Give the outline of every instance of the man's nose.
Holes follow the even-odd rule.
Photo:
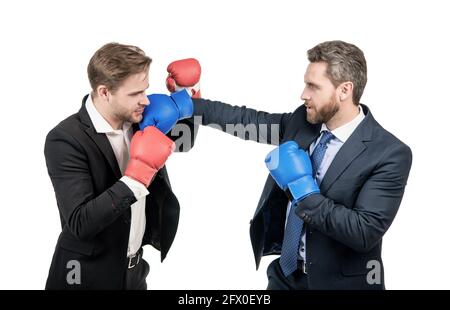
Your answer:
[[[146,106],[150,104],[150,101],[147,95],[144,94],[142,101],[141,99],[141,104]]]
[[[301,100],[310,100],[310,96],[307,94],[305,89],[304,89],[301,95]]]

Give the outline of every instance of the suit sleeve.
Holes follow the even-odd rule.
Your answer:
[[[402,145],[386,153],[382,161],[363,185],[354,206],[345,206],[319,194],[309,196],[299,203],[296,208],[296,214],[312,227],[358,252],[364,253],[368,252],[378,243],[393,221],[401,202],[412,162],[412,155],[408,146]]]
[[[282,139],[292,113],[269,113],[248,108],[245,106],[240,107],[231,105],[218,101],[214,101],[202,99],[193,99],[194,105],[194,116],[201,117],[199,122],[203,125],[208,125],[245,140],[250,140],[262,143],[277,145]]]
[[[194,122],[194,117],[190,117],[192,118],[185,119],[178,121],[176,125],[170,130],[167,136],[175,142],[175,152],[187,152],[191,150],[194,145],[198,130],[199,124]]]
[[[103,193],[95,197],[93,184],[87,158],[81,145],[70,135],[66,133],[61,129],[55,128],[47,135],[44,152],[48,171],[50,177],[53,185],[59,210],[62,217],[72,234],[82,240],[87,240],[93,237],[107,227],[126,211],[136,200],[131,190],[123,182],[118,181]]]

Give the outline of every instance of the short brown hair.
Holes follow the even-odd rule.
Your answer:
[[[87,69],[89,81],[93,90],[94,90],[100,85],[105,85],[112,93],[119,88],[125,79],[134,74],[140,73],[148,69],[151,63],[152,59],[146,55],[141,49],[135,46],[116,43],[108,43],[95,52],[90,61]]]
[[[353,100],[354,104],[358,104],[363,93],[367,80],[367,67],[364,53],[355,45],[341,41],[329,41],[321,43],[312,48],[307,53],[309,62],[325,62],[328,64],[326,74],[336,88],[341,83],[349,81],[353,83]]]

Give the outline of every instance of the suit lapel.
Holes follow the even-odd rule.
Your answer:
[[[320,186],[321,192],[326,193],[329,188],[336,180],[347,168],[367,147],[362,142],[352,135],[341,148],[336,155],[325,175]]]
[[[109,141],[105,134],[101,133],[97,133],[94,128],[95,127],[90,127],[86,129],[86,133],[91,137],[95,144],[96,144],[107,160],[107,161],[114,172],[115,175],[118,179],[122,177],[118,163]]]
[[[322,193],[326,193],[329,188],[357,157],[366,150],[366,146],[364,142],[371,140],[373,124],[374,120],[369,110],[366,106],[361,105],[366,115],[363,121],[358,126],[349,138],[343,145],[338,152],[327,171],[322,181],[320,188]]]
[[[307,152],[309,151],[309,148],[312,143],[319,137],[320,133],[320,127],[316,126],[312,127],[305,127],[301,132],[297,133],[294,139],[297,143],[299,146],[301,148]]]
[[[89,116],[86,109],[85,104],[87,97],[86,95],[83,99],[82,106],[79,112],[80,119],[87,127],[85,130],[86,132],[91,138],[97,146],[104,156],[109,164],[115,175],[119,180],[122,176],[116,158],[111,145],[108,139],[104,133],[97,133]]]

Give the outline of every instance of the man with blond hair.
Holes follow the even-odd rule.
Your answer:
[[[88,65],[88,75],[92,90],[83,98],[81,109],[75,114],[65,119],[49,132],[45,144],[45,157],[49,175],[53,185],[59,210],[62,228],[55,250],[46,285],[46,289],[147,289],[146,279],[150,267],[142,256],[142,246],[148,244],[161,251],[161,261],[165,258],[176,234],[179,216],[179,204],[171,188],[167,172],[164,164],[176,146],[170,134],[166,136],[177,120],[188,117],[192,112],[192,101],[186,92],[171,97],[164,95],[148,96],[144,93],[149,86],[149,67],[152,60],[138,47],[109,42],[94,53]],[[172,105],[179,110],[168,117],[164,112],[164,107]],[[147,119],[143,125],[143,112],[148,110]]]

